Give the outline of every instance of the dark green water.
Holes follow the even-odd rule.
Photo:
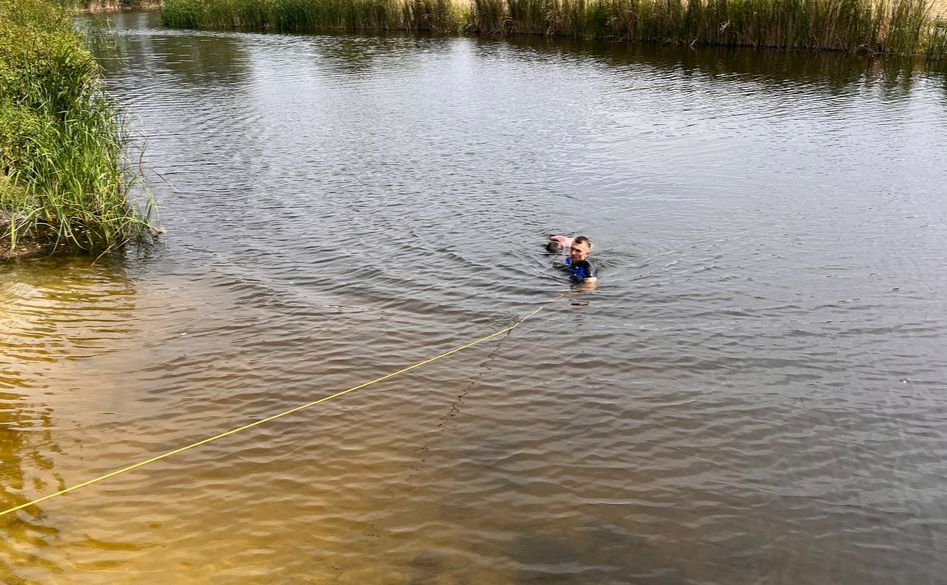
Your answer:
[[[507,326],[543,303],[545,309],[513,333],[378,385],[1,518],[0,581],[7,583],[252,583],[935,584],[947,575],[947,272],[947,80],[940,74],[838,55],[608,46],[517,39],[260,35],[161,30],[149,13],[116,16],[118,42],[102,52],[111,90],[148,141],[143,161],[161,204],[167,234],[158,248],[117,258],[32,261],[0,267],[0,503],[4,508],[379,376]],[[601,278],[597,290],[574,297],[541,245],[550,233],[589,234]]]

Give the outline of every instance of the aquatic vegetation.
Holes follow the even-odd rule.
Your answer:
[[[128,139],[116,105],[104,91],[99,66],[72,26],[69,15],[62,7],[42,0],[0,0],[0,211],[0,241],[4,248],[14,248],[24,236],[91,250],[108,249],[122,244],[146,228],[151,209],[150,201],[137,210],[128,199],[137,178],[126,158]]]
[[[161,10],[161,20],[167,26],[185,28],[229,28],[268,29],[287,32],[299,32],[326,29],[337,29],[353,31],[370,30],[403,30],[445,32],[456,31],[460,23],[465,21],[468,10],[463,10],[463,5],[452,0],[271,0],[262,2],[253,0],[224,0],[209,2],[194,0],[167,0]]]
[[[165,26],[193,28],[246,28],[296,32],[322,29],[365,30],[466,31],[493,34],[534,34],[639,41],[805,49],[822,49],[944,57],[943,34],[932,0],[264,0],[166,0],[160,15]]]
[[[922,43],[926,51],[926,55],[929,59],[942,60],[947,59],[947,17],[938,17],[928,31],[926,39]]]

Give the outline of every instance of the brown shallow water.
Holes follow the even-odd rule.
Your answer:
[[[685,51],[450,38],[252,35],[161,31],[146,13],[120,17],[118,44],[103,54],[112,90],[149,140],[144,161],[161,202],[168,234],[161,246],[118,258],[38,260],[0,267],[0,503],[4,508],[379,376],[502,328],[545,302],[544,310],[512,334],[347,396],[1,518],[0,581],[7,583],[793,583],[943,583],[947,548],[947,274],[947,83],[943,76],[844,57],[724,51]],[[547,233],[590,233],[603,280],[595,293],[555,299],[567,286],[540,247]]]

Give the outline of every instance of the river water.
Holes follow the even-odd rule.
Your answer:
[[[158,246],[114,257],[30,260],[0,267],[0,503],[4,509],[397,370],[511,325],[538,307],[544,308],[510,333],[352,393],[55,498],[0,519],[0,581],[7,583],[266,583],[943,584],[947,570],[947,82],[942,75],[847,56],[605,45],[519,39],[209,33],[162,30],[150,13],[115,16],[119,37],[102,55],[111,89],[147,143],[142,161],[168,231]],[[601,281],[593,292],[573,292],[541,244],[552,233],[589,234]]]

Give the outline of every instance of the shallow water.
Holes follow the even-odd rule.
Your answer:
[[[0,518],[0,581],[7,583],[793,583],[942,583],[947,570],[947,305],[947,82],[943,76],[841,56],[650,48],[475,38],[298,36],[162,31],[147,13],[118,16],[118,45],[103,51],[110,87],[148,142],[143,161],[169,231],[158,247],[119,258],[39,260],[0,267],[0,504],[5,508],[374,378],[511,325],[541,304],[544,309],[510,334],[323,404]],[[588,233],[602,278],[597,291],[573,296],[541,245],[547,234]]]

